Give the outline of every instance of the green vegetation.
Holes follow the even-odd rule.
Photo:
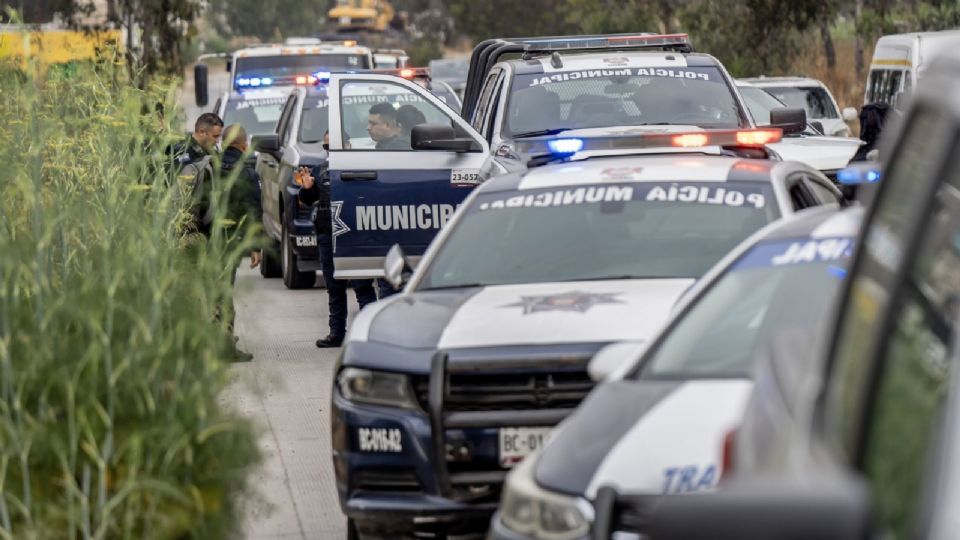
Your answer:
[[[223,218],[217,221],[210,239],[181,234],[186,217],[182,183],[168,177],[162,150],[176,134],[154,111],[158,102],[173,110],[171,85],[157,83],[145,91],[135,89],[120,62],[96,66],[85,63],[72,72],[51,71],[43,81],[5,71],[0,76],[0,236],[0,539],[186,538],[235,538],[250,472],[260,458],[250,423],[224,410],[217,397],[226,384],[233,344],[224,324],[217,321],[218,306],[231,296],[229,265],[248,249],[252,237],[236,238]],[[213,191],[214,201],[223,200],[220,190]]]

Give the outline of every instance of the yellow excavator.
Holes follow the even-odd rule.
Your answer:
[[[364,31],[383,32],[388,29],[395,16],[395,11],[392,5],[387,0],[337,0],[337,5],[329,11],[327,17],[331,24],[340,32],[357,31]]]

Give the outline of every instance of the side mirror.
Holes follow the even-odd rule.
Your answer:
[[[852,107],[845,107],[842,111],[842,117],[844,121],[848,122],[852,122],[857,121],[859,116],[857,110]]]
[[[197,63],[194,67],[194,72],[195,100],[198,107],[202,107],[206,106],[209,100],[208,87],[208,66],[203,63]]]
[[[413,272],[413,267],[409,262],[403,250],[399,244],[394,244],[386,255],[384,262],[384,279],[393,287],[398,290],[402,289],[409,279]]]
[[[460,153],[467,152],[474,146],[475,142],[469,138],[457,138],[455,130],[451,126],[443,124],[421,124],[413,127],[411,134],[411,147],[416,150],[451,151]]]
[[[815,130],[821,134],[826,134],[823,124],[819,121],[811,121],[810,124]]]
[[[770,123],[772,127],[778,127],[782,129],[784,135],[802,133],[806,128],[807,124],[806,113],[803,108],[791,108],[784,107],[780,108],[775,108],[770,111]]]
[[[802,483],[778,479],[734,479],[715,493],[665,496],[659,499],[645,499],[649,512],[649,536],[658,540],[688,540],[760,538],[838,540],[865,540],[871,537],[871,505],[869,491],[866,485],[857,478],[837,475],[836,477],[808,479]]]
[[[596,382],[601,382],[607,378],[625,364],[637,360],[646,350],[646,343],[634,341],[623,341],[608,345],[599,350],[592,358],[589,363],[587,369],[590,378]]]
[[[232,72],[232,66],[233,68],[232,59],[228,58],[225,63],[225,68],[228,73]]]
[[[261,135],[256,137],[253,142],[254,143],[254,147],[257,152],[269,154],[279,159],[279,156],[282,152],[279,143],[279,137],[273,133],[269,135]]]

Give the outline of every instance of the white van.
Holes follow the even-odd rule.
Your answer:
[[[864,103],[883,102],[895,106],[902,95],[910,91],[916,84],[918,79],[922,77],[932,58],[945,49],[960,46],[960,29],[951,31],[911,33],[883,36],[877,41],[867,81]]]

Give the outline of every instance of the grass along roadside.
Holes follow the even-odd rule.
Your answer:
[[[73,73],[50,72],[43,80],[5,70],[0,80],[0,240],[0,538],[233,538],[248,488],[248,475],[259,459],[252,426],[218,406],[217,395],[226,383],[231,344],[223,324],[216,322],[217,306],[231,294],[227,258],[237,259],[249,245],[251,237],[236,238],[232,228],[217,226],[209,241],[183,236],[180,225],[186,221],[183,198],[165,170],[162,150],[178,132],[153,113],[156,102],[174,110],[172,84],[159,85],[145,93],[126,83],[121,70],[107,64],[79,66]]]

